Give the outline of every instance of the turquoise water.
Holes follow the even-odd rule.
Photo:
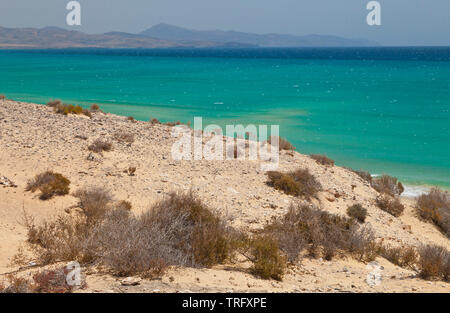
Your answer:
[[[386,173],[397,176],[407,184],[450,186],[450,48],[409,49],[308,49],[212,51],[203,50],[161,51],[126,50],[102,51],[0,51],[0,92],[15,100],[43,103],[55,98],[62,99],[66,102],[88,106],[92,103],[99,103],[103,110],[144,120],[155,117],[163,121],[193,121],[194,116],[202,116],[205,124],[279,124],[281,135],[293,143],[301,153],[324,153],[336,160],[337,164],[381,174]]]

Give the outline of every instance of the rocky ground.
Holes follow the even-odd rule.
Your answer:
[[[63,174],[71,180],[71,192],[86,186],[102,186],[112,191],[116,200],[129,200],[135,213],[141,212],[173,190],[194,190],[205,203],[225,216],[231,225],[250,232],[259,229],[273,217],[283,215],[294,198],[276,190],[266,184],[267,178],[259,161],[240,160],[224,161],[176,161],[172,159],[171,148],[176,139],[172,137],[172,127],[130,120],[125,117],[97,112],[90,118],[84,116],[55,114],[51,108],[40,105],[0,99],[0,275],[17,269],[9,265],[11,258],[26,239],[26,230],[21,221],[24,210],[39,222],[68,212],[77,205],[77,200],[71,195],[40,201],[37,194],[24,191],[27,181],[35,175],[50,169]],[[88,287],[81,292],[246,292],[252,291],[277,292],[450,292],[450,284],[442,282],[429,282],[417,278],[415,272],[398,267],[381,258],[376,259],[383,267],[383,282],[373,288],[365,282],[369,270],[365,264],[346,257],[330,261],[304,259],[300,264],[291,267],[282,282],[258,279],[247,273],[245,263],[220,266],[209,269],[172,268],[159,280],[143,280],[132,286],[115,277],[97,273],[95,268],[84,268]],[[282,171],[303,167],[309,169],[324,188],[315,203],[329,212],[345,215],[348,206],[359,202],[369,210],[366,224],[370,224],[378,238],[396,245],[440,244],[450,250],[450,241],[431,224],[423,222],[416,216],[413,199],[401,199],[406,208],[402,217],[396,218],[377,208],[374,202],[379,193],[353,172],[337,166],[329,167],[320,165],[306,155],[281,151],[279,167]],[[113,151],[93,155],[87,150],[88,145],[98,138],[107,139],[113,143]],[[119,143],[113,136],[119,132],[133,133],[135,138],[133,143]],[[134,176],[129,176],[125,171],[131,167],[137,168]]]

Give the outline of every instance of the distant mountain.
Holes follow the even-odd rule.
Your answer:
[[[56,27],[46,27],[41,29],[31,28],[10,28],[0,27],[0,49],[19,48],[45,48],[49,49],[68,48],[180,48],[184,47],[201,48],[209,47],[214,48],[284,47],[300,47],[373,46],[378,44],[368,41],[347,39],[331,36],[321,36],[317,35],[299,36],[271,34],[262,35],[230,31],[196,31],[165,24],[159,24],[139,34],[133,34],[121,32],[110,32],[102,34],[87,34],[82,32],[68,30]]]
[[[140,34],[148,37],[180,43],[197,41],[202,42],[243,44],[264,47],[330,47],[369,46],[379,46],[378,43],[362,39],[348,39],[335,36],[321,35],[311,35],[301,36],[278,34],[256,34],[232,31],[212,30],[214,31],[201,31],[193,30],[162,23],[154,26],[144,31]]]
[[[140,35],[116,32],[112,32],[103,34],[91,35],[76,31],[71,31],[55,27],[48,27],[40,29],[32,28],[8,28],[0,27],[0,48],[162,48],[183,47],[187,44],[176,43]],[[202,43],[197,46],[209,46],[209,43]]]

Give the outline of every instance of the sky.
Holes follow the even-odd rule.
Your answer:
[[[56,26],[91,33],[102,33],[110,31],[119,31],[137,33],[159,23],[166,23],[188,28],[203,30],[219,29],[258,33],[279,33],[299,35],[315,34],[334,35],[349,38],[363,38],[376,41],[384,45],[450,45],[450,0],[379,0],[381,7],[381,26],[370,26],[365,22],[368,11],[366,6],[370,0],[79,0],[82,9],[81,26],[66,26],[66,6],[69,0],[0,0],[0,27],[35,27]]]

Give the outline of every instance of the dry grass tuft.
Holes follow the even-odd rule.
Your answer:
[[[48,102],[47,101],[47,106],[55,108],[56,107],[60,105],[62,105],[62,101],[57,99],[58,100],[52,100]]]
[[[108,192],[100,189],[87,188],[77,192],[76,196],[80,198],[81,215],[76,217],[61,217],[52,222],[47,222],[37,227],[31,219],[25,218],[28,231],[28,241],[33,244],[33,249],[38,260],[44,264],[76,260],[81,263],[96,262],[103,265],[112,273],[119,276],[140,275],[144,277],[158,277],[169,265],[207,267],[224,262],[232,257],[236,248],[233,231],[214,213],[191,193],[172,193],[165,199],[154,205],[151,209],[139,216],[134,216],[129,209],[129,202],[114,203]]]
[[[311,205],[297,204],[290,208],[286,215],[276,220],[265,228],[264,232],[269,234],[276,238],[280,248],[287,257],[288,261],[295,262],[301,254],[302,251],[307,251],[309,256],[314,257],[322,256],[329,261],[339,252],[346,251],[351,253],[360,260],[372,260],[376,254],[378,248],[374,241],[373,234],[366,228],[359,228],[352,218],[350,219],[336,215],[330,214]]]
[[[446,236],[450,238],[450,194],[441,190],[437,188],[432,188],[429,193],[425,195],[421,195],[417,200],[417,209],[420,216],[427,221],[431,221],[437,225],[442,231]]]
[[[284,173],[273,171],[267,172],[269,180],[268,184],[276,189],[281,190],[287,194],[295,196],[302,197],[308,199],[316,197],[318,192],[322,189],[321,185],[309,171],[308,169],[299,169],[292,172]]]
[[[47,200],[55,196],[60,196],[67,195],[70,190],[69,186],[71,181],[65,177],[61,174],[50,171],[45,172],[37,175],[31,180],[27,184],[26,191],[34,192],[38,189],[41,193],[40,198],[42,200]]]
[[[153,125],[157,124],[161,124],[161,123],[158,119],[154,118],[151,118],[150,123]]]
[[[117,141],[121,143],[125,143],[130,144],[134,142],[135,141],[135,137],[133,133],[131,133],[123,131],[119,131],[114,134],[113,138]]]
[[[319,164],[327,166],[334,166],[335,163],[334,160],[331,159],[326,156],[326,155],[313,154],[309,156],[316,161]]]
[[[78,105],[75,106],[73,105],[62,104],[58,99],[59,102],[54,104],[54,112],[58,114],[66,115],[70,114],[81,115],[81,114],[85,115],[89,117],[92,117],[91,113],[87,110]]]
[[[365,208],[360,204],[356,204],[351,206],[347,208],[347,214],[351,217],[352,217],[358,220],[359,222],[364,223],[367,215],[367,209]]]
[[[296,149],[291,143],[284,139],[280,137],[278,137],[278,141],[279,149],[280,151],[284,150],[293,151]],[[267,142],[270,144],[275,141],[276,136],[271,136]]]
[[[419,262],[418,260],[419,274],[423,279],[440,279],[446,281],[450,281],[450,252],[441,246],[431,245],[426,246],[422,246],[419,250]]]
[[[385,194],[392,196],[400,195],[403,193],[404,189],[402,183],[397,180],[397,178],[386,175],[382,175],[381,177],[374,178],[372,181],[372,187],[379,192]]]
[[[109,152],[107,151],[111,151],[113,147],[111,142],[104,141],[101,139],[96,139],[92,144],[88,146],[88,150],[96,153],[100,153],[104,151]]]
[[[403,212],[405,208],[398,198],[394,197],[391,197],[387,195],[379,195],[381,196],[377,197],[376,202],[377,206],[382,210],[394,216],[395,217],[400,217]]]

